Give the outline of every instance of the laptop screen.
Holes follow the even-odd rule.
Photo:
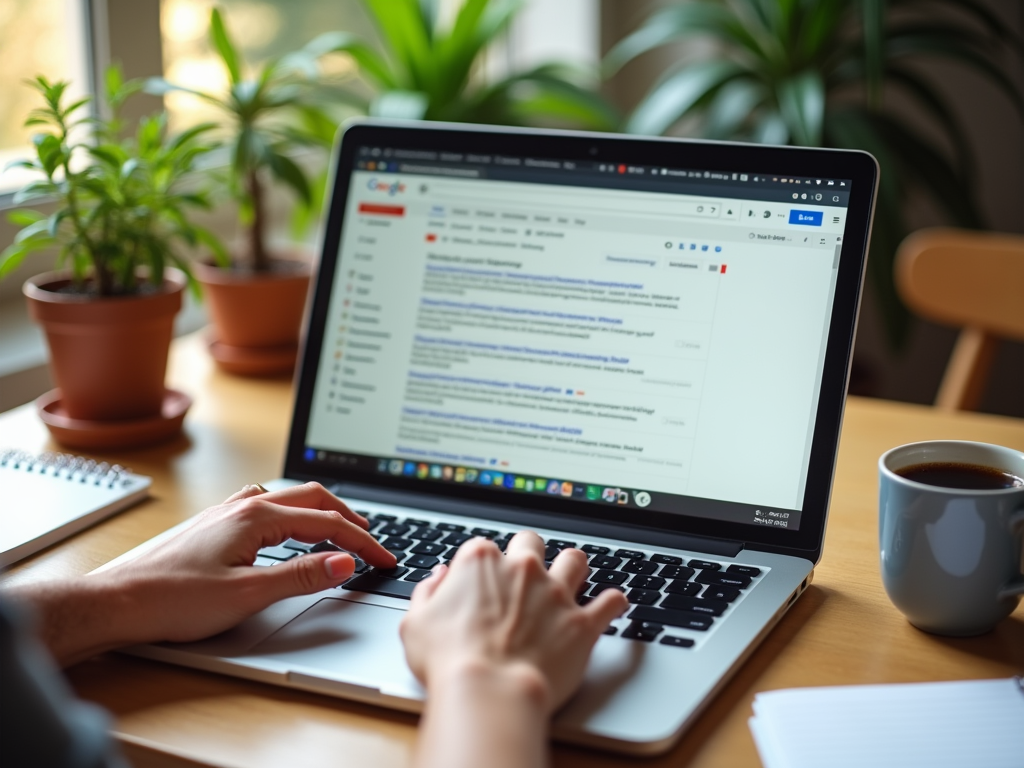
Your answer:
[[[360,142],[351,151],[338,251],[320,343],[301,458],[312,467],[342,467],[346,472],[432,484],[471,486],[492,493],[557,497],[584,506],[640,510],[794,531],[801,525],[823,369],[852,179],[572,159],[432,150]]]

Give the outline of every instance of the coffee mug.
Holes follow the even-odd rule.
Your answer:
[[[961,441],[932,441],[903,445],[887,452],[879,458],[880,508],[879,528],[882,582],[890,599],[915,627],[946,636],[968,636],[986,633],[1015,609],[1024,591],[1024,485],[994,489],[943,487],[921,465],[965,465],[988,468],[993,477],[1000,473],[1024,479],[1024,452],[989,444]],[[972,485],[969,479],[952,472],[943,481]],[[928,479],[924,483],[898,474],[910,470],[909,474]]]

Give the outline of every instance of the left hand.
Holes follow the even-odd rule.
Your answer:
[[[245,618],[282,599],[338,586],[353,574],[354,560],[348,553],[314,553],[295,558],[272,567],[252,567],[259,549],[293,538],[307,542],[330,541],[377,567],[394,567],[396,559],[367,532],[368,522],[316,482],[264,494],[253,485],[235,494],[225,502],[202,512],[195,524],[141,557],[90,577],[114,583],[129,603],[122,612],[138,630],[144,628],[145,641],[192,641],[229,629]]]

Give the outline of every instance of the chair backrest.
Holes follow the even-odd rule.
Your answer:
[[[920,315],[940,323],[963,328],[936,399],[936,405],[948,409],[972,409],[977,407],[983,393],[997,338],[1024,340],[1024,236],[939,228],[918,231],[906,238],[897,252],[895,271],[896,283],[901,296],[910,308]]]

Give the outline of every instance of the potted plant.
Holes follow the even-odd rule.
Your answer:
[[[300,327],[311,273],[311,256],[300,246],[272,250],[267,238],[267,197],[271,179],[286,185],[306,207],[313,204],[314,196],[307,174],[290,155],[302,147],[329,146],[336,126],[321,106],[325,93],[316,71],[316,59],[323,51],[304,50],[266,63],[254,70],[245,67],[226,29],[220,10],[214,7],[210,20],[210,41],[228,75],[229,89],[223,94],[200,91],[156,78],[149,80],[146,90],[159,96],[174,90],[188,93],[216,107],[225,116],[221,127],[231,159],[226,173],[219,175],[223,187],[238,204],[245,243],[233,250],[231,258],[217,256],[195,263],[194,271],[203,288],[214,328],[210,344],[211,353],[220,366],[234,373],[260,375],[292,372],[297,357]]]
[[[699,56],[671,69],[644,97],[625,123],[626,131],[647,134],[667,133],[684,118],[692,118],[707,138],[865,149],[877,157],[882,170],[868,266],[892,348],[903,347],[910,327],[910,316],[897,296],[893,276],[894,251],[907,233],[905,214],[909,191],[915,188],[938,204],[955,224],[975,229],[983,225],[972,183],[973,160],[961,125],[919,65],[945,59],[977,74],[1002,91],[1024,116],[1024,94],[1005,72],[1008,59],[1024,59],[1024,43],[979,0],[809,0],[799,3],[766,3],[759,0],[694,0],[661,8],[610,51],[603,65],[608,76],[641,54],[667,44],[703,40],[714,44],[695,49]],[[883,102],[883,94],[921,107],[935,129],[926,135]]]
[[[31,83],[45,104],[31,112],[25,124],[44,129],[33,137],[35,156],[15,163],[42,176],[16,194],[16,203],[37,199],[56,200],[56,210],[49,214],[27,209],[12,211],[10,220],[24,226],[0,256],[0,277],[12,271],[29,253],[43,248],[58,247],[57,271],[30,278],[23,287],[32,317],[43,326],[49,347],[51,370],[57,388],[36,401],[40,415],[58,441],[75,448],[123,447],[148,443],[177,434],[190,401],[185,394],[164,389],[164,375],[174,319],[190,276],[187,262],[178,255],[176,245],[217,244],[208,232],[188,221],[187,211],[208,205],[205,194],[181,189],[181,181],[208,147],[201,138],[211,126],[200,125],[174,138],[168,136],[165,115],[143,118],[132,136],[123,137],[118,112],[125,99],[142,88],[139,81],[124,82],[117,67],[106,73],[106,119],[88,116],[89,97],[67,104],[67,83],[39,77]]]

